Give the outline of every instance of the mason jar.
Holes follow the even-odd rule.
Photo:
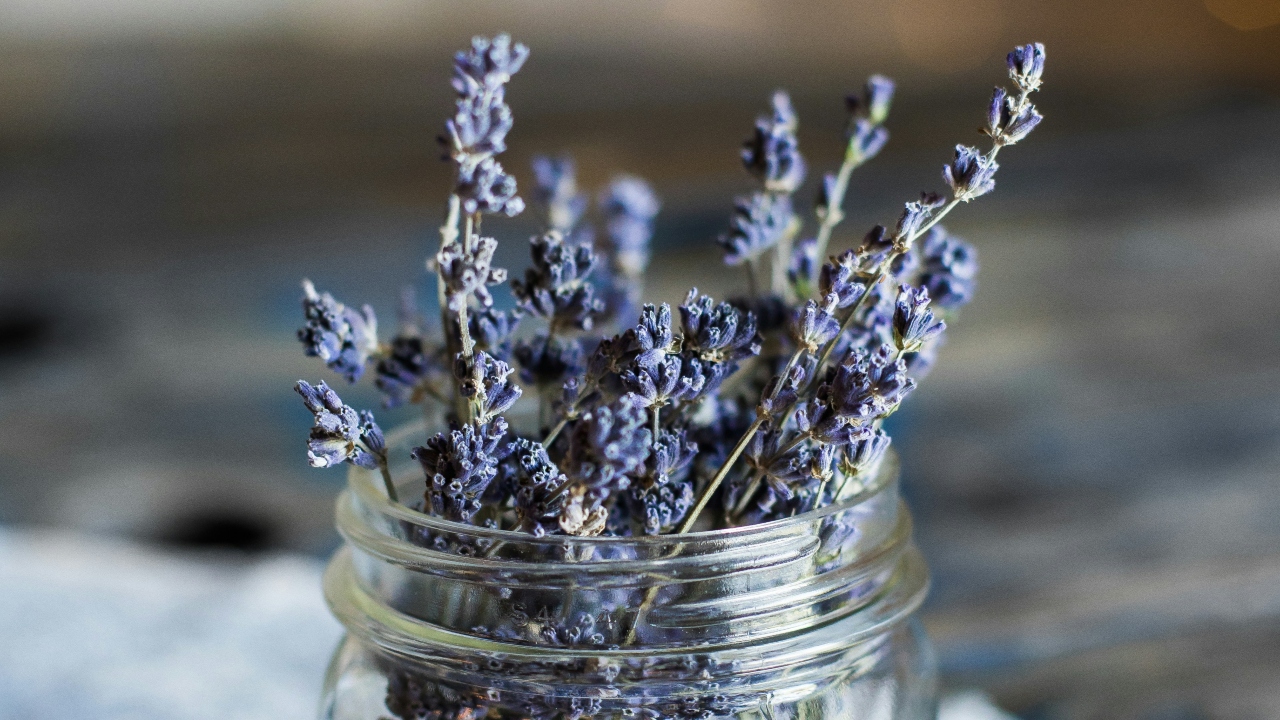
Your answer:
[[[899,496],[896,459],[890,454],[871,481],[837,504],[782,520],[722,530],[644,537],[581,537],[532,535],[450,522],[386,500],[380,475],[353,467],[337,505],[337,526],[346,542],[327,567],[324,584],[327,601],[347,631],[331,662],[321,701],[321,717],[344,720],[556,720],[613,719],[912,720],[935,717],[935,660],[914,615],[928,588],[926,566],[911,540],[911,519]],[[401,499],[422,496],[421,471],[408,465],[393,469]],[[408,428],[389,439],[393,457],[404,457]]]

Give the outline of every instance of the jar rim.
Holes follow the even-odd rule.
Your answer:
[[[869,482],[846,500],[785,518],[736,527],[681,533],[635,536],[588,536],[546,535],[539,537],[526,532],[468,524],[421,512],[401,503],[391,501],[382,488],[383,481],[377,472],[352,465],[348,473],[348,490],[358,498],[361,505],[377,514],[437,532],[505,543],[542,544],[563,545],[568,542],[580,547],[662,547],[674,544],[697,544],[773,535],[793,527],[801,527],[850,510],[877,496],[884,488],[896,482],[900,473],[898,457],[893,448],[889,448]],[[426,422],[419,420],[398,427],[386,436],[387,447],[403,444],[412,434],[426,431]],[[410,483],[396,482],[397,490]]]

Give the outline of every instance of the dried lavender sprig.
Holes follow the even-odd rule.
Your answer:
[[[296,332],[307,355],[319,357],[332,370],[352,384],[362,376],[371,357],[378,353],[377,322],[373,309],[366,304],[358,311],[339,302],[328,293],[317,293],[312,281],[304,279],[302,283],[304,294],[302,302],[306,324]]]
[[[867,287],[876,288],[889,275],[894,259],[910,250],[917,239],[936,225],[959,204],[966,203],[994,188],[995,159],[1002,147],[1016,143],[1040,122],[1041,117],[1029,100],[1030,94],[1039,89],[1044,62],[1044,46],[1039,43],[1016,47],[1008,56],[1009,75],[1020,88],[1017,97],[1003,97],[1001,107],[1009,111],[993,122],[989,114],[989,125],[985,132],[992,138],[992,146],[985,154],[975,155],[957,150],[957,161],[944,167],[944,177],[953,190],[951,199],[942,204],[936,196],[925,195],[920,202],[907,204],[897,226],[891,251],[885,254]],[[841,333],[848,329],[867,297],[876,294],[868,291],[853,305],[842,326]],[[1035,118],[1025,132],[1014,135],[1007,134],[1008,126],[1001,123],[1028,122],[1025,118]],[[819,359],[815,379],[826,364],[838,343],[832,341]]]
[[[882,126],[887,117],[895,86],[891,79],[874,74],[866,82],[861,96],[850,95],[847,99],[850,115],[845,154],[838,173],[824,176],[822,193],[817,210],[819,221],[814,254],[818,260],[811,282],[816,283],[820,265],[825,257],[828,244],[833,230],[845,217],[842,207],[852,172],[877,154],[888,140],[888,132]]]
[[[953,198],[939,209],[940,199],[926,194],[919,202],[908,203],[898,224],[892,250],[882,259],[868,288],[875,288],[885,279],[895,258],[911,249],[915,239],[935,225],[961,202],[968,202],[974,198],[971,187],[953,187]],[[1030,112],[1029,94],[1039,87],[1039,78],[1043,71],[1043,45],[1018,47],[1009,57],[1010,76],[1019,84],[1020,92],[1016,100],[1010,102],[1010,117],[1020,117]],[[762,412],[744,434],[719,469],[680,528],[680,532],[689,532],[732,466],[769,417]],[[838,333],[827,343],[811,375],[809,392],[815,388],[823,368],[838,345],[838,338],[850,325],[867,298],[875,294],[869,291],[861,294],[853,304]],[[991,165],[1002,146],[1016,142],[1021,137],[1011,140],[1000,134],[996,134],[990,151],[982,157]],[[802,346],[793,353],[780,377],[786,377],[807,350]],[[1021,57],[1028,54],[1038,58],[1038,69],[1024,70],[1020,69],[1035,63],[1019,62],[1015,69],[1015,55]],[[1034,81],[1019,79],[1035,71]],[[782,383],[774,383],[775,393]]]
[[[295,385],[295,391],[302,397],[304,404],[314,417],[315,423],[311,430],[308,445],[308,463],[314,467],[329,467],[346,462],[368,469],[380,469],[388,497],[393,503],[399,500],[388,469],[385,438],[372,413],[365,411],[359,412],[344,403],[338,395],[323,381],[314,386],[300,379]]]
[[[726,251],[725,262],[730,265],[745,264],[751,294],[755,296],[757,262],[765,252],[772,251],[771,289],[776,294],[783,294],[786,283],[786,267],[790,254],[790,242],[800,226],[792,208],[791,197],[803,181],[805,173],[805,162],[799,151],[796,133],[798,120],[788,94],[778,90],[771,98],[771,114],[759,117],[756,122],[754,135],[745,142],[741,155],[745,168],[762,183],[762,189],[748,197],[736,199],[731,232],[718,239]]]

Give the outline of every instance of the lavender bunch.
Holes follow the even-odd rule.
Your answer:
[[[1017,47],[1006,59],[1012,89],[995,89],[982,127],[988,146],[958,145],[941,172],[946,194],[926,192],[904,205],[895,222],[872,228],[855,248],[829,256],[829,243],[842,220],[851,173],[883,149],[894,84],[876,75],[848,99],[843,161],[822,179],[808,236],[795,203],[807,169],[798,145],[798,119],[787,95],[778,91],[741,152],[742,163],[758,187],[736,201],[728,232],[718,239],[727,264],[747,267],[747,298],[725,302],[691,290],[680,305],[643,304],[643,284],[659,201],[646,182],[624,174],[594,195],[580,188],[571,158],[536,158],[533,167],[536,207],[545,214],[544,229],[530,240],[531,265],[515,279],[494,264],[497,240],[480,232],[486,217],[511,217],[525,209],[514,178],[497,162],[514,123],[505,90],[529,56],[528,48],[503,35],[477,39],[454,59],[455,107],[441,138],[454,178],[439,247],[429,262],[436,279],[440,334],[433,338],[410,296],[403,304],[398,332],[381,344],[372,308],[352,309],[304,281],[303,349],[352,384],[371,366],[387,405],[417,404],[440,409],[447,429],[427,438],[410,453],[421,469],[422,494],[405,504],[454,523],[518,531],[535,536],[662,535],[776,520],[851,499],[870,482],[892,442],[882,424],[912,394],[935,361],[949,325],[976,292],[977,251],[939,224],[953,210],[994,191],[1000,150],[1023,140],[1043,119],[1030,99],[1043,82],[1044,48],[1038,44]],[[371,413],[348,407],[328,385],[298,382],[296,388],[314,419],[306,453],[317,468],[347,463],[380,471],[390,500],[398,502],[383,435]],[[648,609],[658,596],[652,591],[644,598],[624,596],[593,607],[540,610],[548,619],[505,622],[488,631],[496,637],[529,637],[543,644],[630,643],[638,618],[627,628],[608,619],[616,608]],[[504,717],[507,712],[405,675],[389,688],[388,707],[399,716]],[[521,717],[588,717],[592,708],[551,705],[523,708]],[[438,548],[497,557],[504,543]],[[498,308],[492,288],[508,283],[516,308]],[[714,708],[695,702],[669,716],[706,717]],[[767,287],[757,276],[768,266]]]
[[[881,427],[933,365],[950,319],[976,292],[977,252],[938,224],[949,212],[994,190],[1000,150],[1023,140],[1043,120],[1030,98],[1041,86],[1045,51],[1037,44],[1017,47],[1006,60],[1013,89],[995,89],[982,127],[990,146],[959,145],[941,173],[948,194],[925,193],[905,205],[894,224],[874,227],[856,248],[827,257],[832,234],[841,221],[850,175],[884,148],[894,83],[877,75],[848,97],[843,159],[837,171],[824,174],[814,212],[815,232],[791,247],[804,226],[794,202],[807,170],[798,142],[798,119],[786,93],[776,92],[740,155],[758,190],[736,201],[730,232],[719,239],[727,263],[747,265],[750,297],[729,304],[691,291],[679,308],[640,304],[658,200],[644,180],[618,175],[596,199],[605,227],[600,244],[590,219],[591,194],[580,188],[571,158],[534,158],[535,201],[545,214],[545,231],[531,238],[531,266],[509,283],[516,309],[495,308],[492,287],[507,282],[507,272],[493,263],[498,240],[480,233],[486,215],[513,216],[524,209],[513,177],[496,161],[514,124],[505,89],[529,56],[528,48],[501,35],[477,39],[454,59],[455,107],[441,138],[455,178],[439,248],[433,258],[443,338],[430,339],[411,299],[402,308],[399,332],[383,345],[372,308],[354,310],[304,281],[304,350],[353,383],[372,365],[387,405],[439,403],[451,427],[415,450],[428,488],[418,507],[459,522],[484,522],[537,534],[663,533],[768,520],[846,499],[870,477],[891,441]],[[318,467],[346,462],[386,471],[386,450],[372,415],[351,410],[325,385],[298,384],[315,421],[308,455]],[[519,408],[524,385],[538,402],[538,423],[510,422],[504,415]],[[767,262],[772,272],[767,292],[756,284],[757,270]],[[599,338],[589,333],[612,322],[619,330]],[[714,500],[720,516],[703,516]],[[539,324],[518,337],[528,318]]]
[[[440,334],[434,338],[407,293],[395,337],[381,344],[372,308],[351,308],[303,281],[303,349],[351,384],[370,368],[388,407],[413,404],[441,412],[446,431],[429,436],[409,454],[421,469],[421,496],[404,500],[409,507],[454,523],[549,536],[662,535],[776,520],[849,500],[868,485],[892,443],[883,425],[925,378],[957,313],[976,293],[977,251],[938,224],[954,209],[994,191],[1000,150],[1023,140],[1043,120],[1030,98],[1042,83],[1045,50],[1038,44],[1019,46],[1006,59],[1013,89],[996,88],[985,114],[986,148],[960,144],[941,173],[947,194],[925,193],[904,205],[895,223],[872,228],[855,248],[828,256],[832,235],[841,222],[851,173],[883,149],[894,84],[875,75],[847,99],[843,162],[823,176],[809,235],[795,204],[807,170],[798,145],[798,119],[787,95],[778,91],[741,151],[742,163],[758,187],[735,201],[729,231],[718,239],[727,264],[747,267],[747,297],[724,302],[691,290],[679,306],[643,303],[643,284],[659,201],[645,181],[622,174],[594,195],[580,188],[571,158],[535,158],[533,199],[545,218],[543,231],[530,239],[531,266],[515,279],[494,264],[497,240],[480,232],[488,216],[511,217],[525,209],[514,179],[498,161],[514,123],[505,90],[530,55],[526,47],[502,35],[476,39],[454,58],[455,107],[441,138],[454,178],[439,247],[427,265],[435,273]],[[508,603],[511,588],[494,588],[495,601],[506,613],[481,630],[495,638],[569,647],[629,644],[644,613],[657,601],[657,588],[582,604],[535,597],[538,608]],[[399,718],[588,718],[600,712],[600,700],[480,697],[397,667],[390,670],[386,707]],[[390,501],[399,502],[383,433],[371,413],[347,406],[327,384],[295,385],[314,421],[307,443],[308,461],[318,468],[348,463],[380,472]],[[702,718],[732,716],[734,706],[710,688],[705,696],[641,709],[638,717]],[[445,552],[502,557],[504,542],[450,542],[419,532],[410,541]],[[508,283],[517,307],[498,308],[492,288]],[[571,551],[551,543],[548,558],[579,561]],[[629,560],[625,546],[595,550]],[[611,684],[619,669],[593,668]],[[845,537],[856,528],[839,526],[832,536]]]

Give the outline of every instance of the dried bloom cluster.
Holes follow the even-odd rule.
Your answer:
[[[758,183],[757,191],[737,201],[730,232],[720,239],[729,263],[770,269],[771,284],[752,287],[746,299],[722,302],[692,290],[680,306],[640,305],[639,294],[659,203],[646,182],[618,175],[597,198],[605,229],[599,244],[588,220],[592,196],[579,187],[572,159],[539,157],[534,160],[535,202],[545,213],[545,230],[531,239],[531,266],[509,284],[517,308],[497,310],[490,287],[506,282],[506,271],[494,265],[497,241],[478,232],[483,214],[514,214],[523,208],[515,183],[497,162],[513,124],[505,88],[528,58],[528,48],[503,35],[477,39],[454,59],[455,111],[442,138],[457,179],[435,261],[445,340],[431,343],[406,309],[397,336],[379,345],[373,309],[353,310],[305,282],[305,327],[298,332],[306,350],[351,383],[372,363],[388,405],[441,402],[451,428],[414,451],[427,476],[422,508],[460,522],[483,522],[540,534],[653,534],[763,520],[812,509],[848,496],[871,474],[890,441],[881,427],[932,365],[950,317],[974,295],[977,264],[975,249],[937,224],[946,214],[994,189],[998,151],[1025,138],[1042,120],[1029,97],[1042,85],[1044,49],[1036,44],[1015,48],[1007,62],[1014,90],[995,89],[984,128],[990,148],[960,145],[942,173],[949,195],[926,193],[905,205],[895,224],[873,228],[855,249],[826,257],[827,243],[840,219],[850,173],[884,148],[894,83],[877,75],[848,97],[844,162],[823,178],[814,214],[816,233],[790,246],[803,227],[793,199],[807,172],[798,144],[798,120],[787,93],[777,92],[740,152],[744,167]],[[298,385],[317,419],[309,452],[314,464],[386,465],[377,426],[342,403],[327,386]],[[522,398],[522,383],[539,408],[537,425],[511,427],[504,417]],[[713,495],[721,496],[722,517],[701,516]],[[584,333],[612,324],[619,331],[594,340]]]
[[[744,297],[722,302],[692,289],[678,307],[641,301],[659,201],[644,180],[621,174],[595,195],[580,189],[572,159],[538,157],[533,164],[535,206],[545,214],[544,229],[530,240],[531,265],[509,284],[516,308],[498,309],[491,288],[507,282],[507,272],[494,264],[497,240],[479,234],[483,215],[514,215],[524,208],[513,179],[496,160],[513,125],[504,89],[528,58],[528,49],[504,35],[477,39],[454,59],[455,112],[442,139],[456,175],[435,267],[442,339],[430,340],[411,302],[401,313],[401,327],[391,342],[380,345],[372,309],[353,310],[304,282],[303,348],[351,383],[372,363],[387,404],[438,405],[448,428],[412,451],[422,470],[422,495],[406,504],[449,521],[544,536],[657,535],[775,520],[852,498],[873,477],[891,442],[882,425],[927,374],[956,312],[973,298],[978,265],[975,249],[938,224],[951,211],[994,190],[1000,150],[1023,140],[1043,119],[1029,98],[1043,82],[1044,48],[1037,44],[1018,47],[1007,57],[1012,90],[996,89],[983,127],[990,147],[959,145],[941,173],[948,194],[925,193],[904,205],[896,222],[872,228],[855,248],[828,255],[853,171],[882,151],[894,84],[876,75],[848,99],[843,162],[822,178],[808,236],[794,200],[807,171],[798,146],[798,119],[786,93],[776,92],[740,155],[757,189],[736,200],[729,231],[718,240],[728,265],[746,265],[749,286]],[[308,445],[309,461],[319,467],[347,462],[380,470],[394,500],[385,443],[372,415],[346,406],[328,385],[296,386],[315,419]],[[492,628],[492,635],[554,645],[624,642],[609,605]],[[508,717],[485,703],[401,677],[389,689],[388,708],[401,717]],[[590,717],[593,707],[550,699],[520,717]],[[644,710],[643,717],[717,717],[715,705],[692,699],[687,707]],[[592,226],[593,196],[602,234]]]

